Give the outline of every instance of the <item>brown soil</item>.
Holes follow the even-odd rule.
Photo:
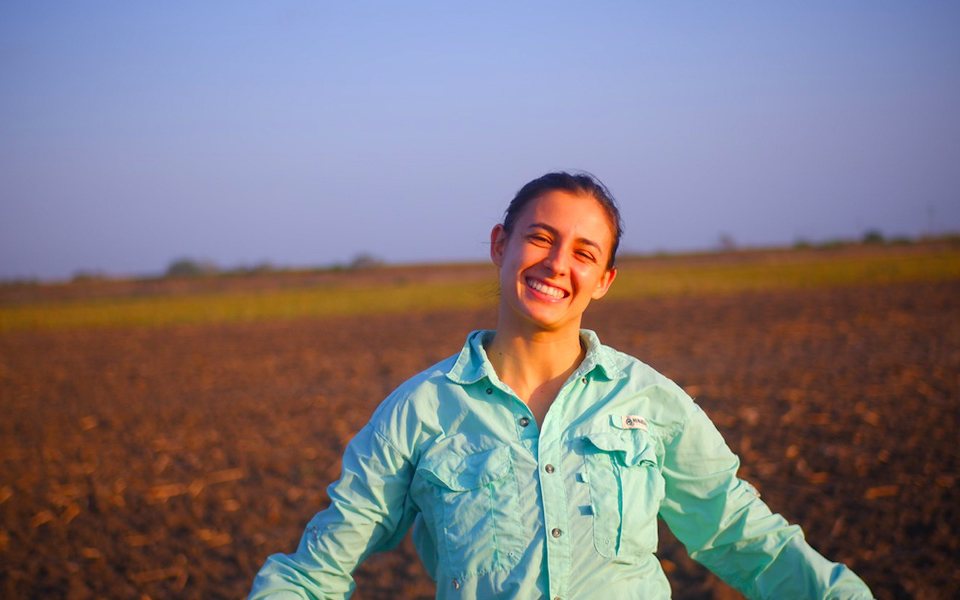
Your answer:
[[[469,329],[493,326],[492,310],[324,321],[111,330],[6,333],[0,336],[0,596],[7,598],[234,598],[243,596],[268,553],[293,550],[306,520],[326,503],[325,486],[339,474],[339,457],[346,442],[394,386],[431,363],[457,351]],[[681,383],[709,413],[743,461],[742,475],[754,482],[773,509],[802,524],[811,543],[832,559],[846,562],[871,585],[878,598],[959,598],[960,464],[960,282],[598,303],[585,320],[609,344],[641,358]],[[372,557],[358,572],[358,598],[432,598],[432,587],[407,541],[396,551]],[[687,558],[675,540],[666,535],[659,551],[678,598],[739,597]]]

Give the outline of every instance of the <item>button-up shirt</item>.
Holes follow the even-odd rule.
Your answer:
[[[583,330],[580,338],[587,350],[584,360],[564,384],[539,427],[527,405],[498,378],[483,348],[494,332],[471,332],[461,352],[406,381],[377,408],[370,421],[346,447],[341,477],[327,489],[331,504],[310,521],[294,555],[271,555],[255,580],[251,598],[344,598],[355,588],[351,573],[368,554],[395,547],[412,525],[414,544],[442,599],[465,598],[670,598],[670,586],[656,557],[658,514],[695,558],[750,598],[872,598],[867,586],[846,566],[828,561],[806,543],[801,530],[767,508],[752,486],[736,477],[739,462],[707,416],[679,386],[637,359],[600,344],[594,332]]]

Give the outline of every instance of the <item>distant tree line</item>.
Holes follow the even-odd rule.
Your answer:
[[[210,261],[195,260],[190,258],[180,258],[171,262],[168,266],[165,272],[165,276],[170,277],[191,277],[217,275],[220,271],[216,264]]]
[[[227,270],[220,269],[214,262],[207,260],[198,260],[190,258],[178,258],[170,263],[164,273],[163,277],[198,277],[220,275],[245,275],[269,273],[284,270],[274,266],[267,261],[251,267],[245,266]],[[386,261],[370,253],[363,252],[356,255],[346,264],[337,264],[330,268],[334,270],[358,270],[386,266]]]
[[[866,245],[903,245],[915,243],[919,240],[904,235],[888,237],[883,234],[879,229],[869,229],[863,234],[859,240],[832,239],[815,244],[805,239],[798,239],[793,245],[794,248],[833,248],[858,243]],[[950,241],[958,236],[945,235],[947,236],[922,237],[918,239],[921,241],[928,240],[932,241],[935,240]]]

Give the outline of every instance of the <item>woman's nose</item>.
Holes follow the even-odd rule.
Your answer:
[[[554,246],[550,251],[542,262],[554,275],[562,275],[566,274],[569,264],[566,255],[561,248]]]

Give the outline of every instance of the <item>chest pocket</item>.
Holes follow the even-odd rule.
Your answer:
[[[445,454],[423,460],[418,467],[418,475],[431,484],[434,502],[432,507],[439,557],[453,576],[466,577],[508,569],[516,566],[523,552],[520,518],[519,490],[508,446],[465,455]]]
[[[657,514],[664,495],[664,481],[657,465],[655,452],[646,434],[636,431],[588,433],[583,437],[584,476],[589,486],[594,522],[594,540],[597,551],[603,556],[611,558],[627,558],[638,557],[654,552],[658,543]]]

